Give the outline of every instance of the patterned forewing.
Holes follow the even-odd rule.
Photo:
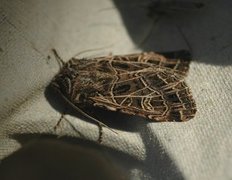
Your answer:
[[[164,57],[158,55],[154,57],[150,55],[145,57],[136,55],[128,56],[116,56],[109,61],[99,60],[96,65],[98,74],[101,74],[102,67],[101,66],[101,61],[103,61],[109,71],[108,72],[104,71],[106,77],[111,80],[106,83],[98,84],[98,95],[91,98],[96,106],[102,106],[112,110],[120,110],[123,112],[130,114],[136,114],[157,121],[182,121],[190,119],[195,114],[195,104],[187,86],[183,81],[183,77],[178,72],[177,67],[184,67],[181,65],[171,66],[176,68],[169,68],[163,65],[170,65]],[[155,61],[163,63],[155,64]],[[173,71],[169,70],[173,69]]]

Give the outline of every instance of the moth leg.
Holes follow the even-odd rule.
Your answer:
[[[103,139],[103,125],[100,123],[98,123],[99,131],[98,143],[101,144]],[[61,116],[58,121],[56,125],[54,127],[55,132],[56,131],[60,125],[61,122],[64,118],[67,122],[68,120],[63,116],[66,114],[62,113],[64,114],[61,114]],[[73,130],[77,131],[80,136],[84,136],[78,131],[77,130],[77,129],[73,127],[73,125],[71,126],[75,129]]]
[[[106,125],[90,115],[80,109],[75,106],[73,107],[76,109],[85,116],[92,120],[93,121],[98,124],[99,130],[99,134],[98,141],[100,145],[102,143],[103,135],[103,127],[108,128],[108,129],[116,134],[118,134],[118,133]]]
[[[99,132],[98,143],[101,144],[103,139],[103,126],[101,124],[97,124],[99,125]]]
[[[58,127],[59,127],[62,120],[63,118],[64,120],[64,114],[61,114],[61,116],[57,123],[54,127],[55,132],[56,131]]]
[[[59,126],[60,126],[61,122],[63,119],[68,120],[64,117],[65,115],[67,110],[66,107],[63,113],[62,113],[60,118],[59,119],[57,123],[54,127],[55,132]]]
[[[82,133],[81,135],[81,132],[77,130],[77,129],[66,117],[65,119],[65,114],[63,114],[65,113],[61,114],[61,116],[59,120],[55,126],[54,127],[55,132],[57,129],[57,127],[58,129],[62,120],[65,120],[69,123],[73,130],[77,132],[81,138],[86,139]],[[59,135],[58,137],[60,137]]]

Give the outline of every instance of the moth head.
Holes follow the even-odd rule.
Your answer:
[[[60,91],[63,95],[68,96],[71,94],[72,84],[73,79],[75,79],[78,75],[79,74],[71,69],[68,69],[68,68],[64,66],[62,70],[54,77],[51,83],[51,85]]]

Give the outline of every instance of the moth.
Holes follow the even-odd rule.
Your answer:
[[[184,80],[189,68],[189,61],[182,59],[171,59],[167,58],[162,55],[152,52],[143,52],[143,53],[124,55],[114,55],[92,58],[86,58],[82,59],[74,58],[65,63],[60,71],[54,78],[51,84],[61,93],[64,98],[85,115],[89,117],[90,116],[83,111],[87,107],[99,107],[111,111],[119,111],[123,113],[144,117],[151,121],[157,122],[172,121],[178,122],[187,121],[194,117],[196,110],[196,105],[189,88]]]

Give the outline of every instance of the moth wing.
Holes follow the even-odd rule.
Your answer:
[[[183,80],[183,76],[167,68],[158,66],[151,66],[144,68],[144,63],[139,63],[141,64],[136,64],[137,68],[142,65],[139,70],[129,71],[124,71],[124,69],[119,70],[119,66],[114,67],[116,72],[115,77],[111,82],[106,84],[99,87],[97,95],[89,97],[95,106],[103,107],[112,110],[118,110],[125,113],[130,114],[137,115],[148,118],[154,121],[186,121],[194,117],[196,111],[196,107],[189,88]],[[130,65],[133,66],[133,63]]]

